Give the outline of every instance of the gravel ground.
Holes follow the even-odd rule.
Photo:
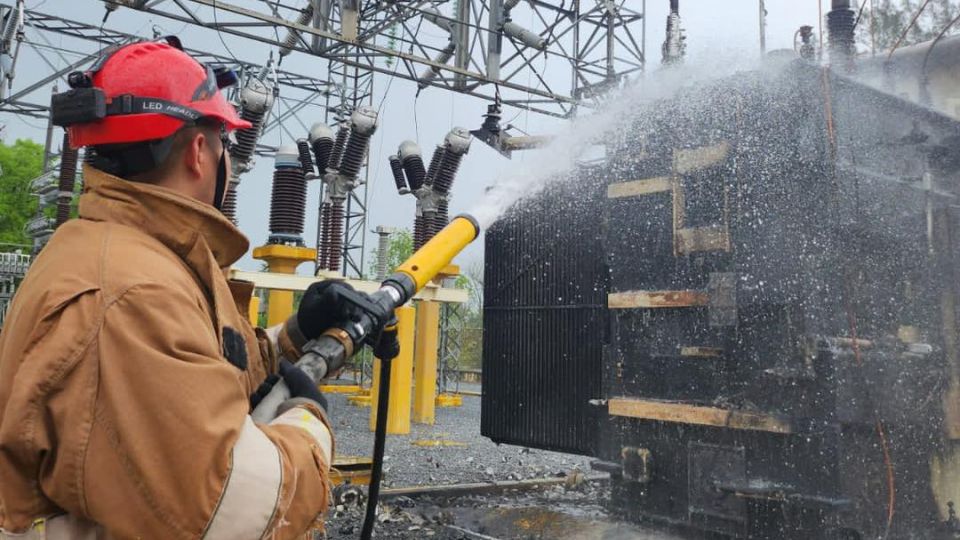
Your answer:
[[[539,490],[453,497],[421,496],[415,498],[395,496],[381,501],[374,538],[385,540],[416,538],[444,540],[525,540],[555,539],[576,540],[680,540],[675,534],[621,523],[608,516],[602,506],[608,498],[607,482],[583,482],[585,475],[593,474],[589,466],[590,458],[507,445],[497,445],[480,435],[480,397],[464,396],[462,408],[437,408],[435,426],[412,425],[410,435],[387,435],[383,487],[390,488],[564,477],[564,483]],[[351,405],[341,393],[328,396],[339,456],[368,456],[372,455],[373,435],[369,429],[369,409]],[[331,509],[326,526],[328,540],[358,539],[364,515],[364,501],[362,495],[351,502],[342,502]],[[451,446],[417,446],[412,443],[424,440],[447,440]],[[462,385],[461,389],[479,391],[479,385]]]
[[[383,487],[395,487],[515,480],[566,475],[575,469],[590,474],[589,458],[507,445],[497,445],[480,435],[480,397],[464,396],[462,408],[437,408],[435,426],[413,424],[409,435],[388,435],[386,443]],[[331,418],[334,427],[337,454],[343,456],[371,456],[373,447],[373,434],[369,429],[369,409],[350,405],[343,394],[328,394]],[[421,447],[412,443],[425,440],[446,442],[452,446]]]

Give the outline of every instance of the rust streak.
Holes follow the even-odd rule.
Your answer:
[[[678,291],[627,291],[608,294],[608,309],[649,308],[675,308],[705,306],[709,301],[709,296],[704,292],[688,290]]]

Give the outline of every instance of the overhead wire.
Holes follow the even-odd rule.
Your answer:
[[[226,50],[231,57],[237,64],[242,64],[226,43],[223,37],[220,29],[220,25],[217,16],[217,0],[212,0],[212,9],[215,28],[219,39]]]
[[[914,15],[909,23],[905,28],[891,49],[887,57],[887,63],[891,60],[893,54],[899,47],[908,33],[914,26],[919,17],[929,4],[931,0],[925,0],[924,2]]]
[[[392,83],[397,77],[394,76],[399,68],[401,61],[398,59],[395,64],[393,72],[384,90],[384,94],[377,108],[377,116],[379,117],[389,93]],[[369,191],[368,206],[371,205],[376,193],[375,187],[380,173],[380,167],[374,167],[374,175],[370,182]],[[423,18],[421,17],[413,34],[409,48],[409,53],[413,54],[413,44],[418,36],[422,26]],[[381,155],[385,136],[386,134],[384,130],[380,128],[380,140],[377,155]],[[415,124],[416,122],[416,111],[414,111]],[[384,126],[381,120],[381,128]],[[417,96],[415,96],[415,106]]]

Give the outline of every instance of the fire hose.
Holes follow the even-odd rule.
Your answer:
[[[342,367],[355,350],[366,344],[375,344],[384,328],[393,323],[395,309],[402,306],[411,299],[444,268],[449,265],[453,258],[479,235],[479,223],[470,215],[460,215],[455,218],[384,280],[378,290],[368,296],[357,294],[348,297],[358,315],[351,320],[337,325],[304,346],[303,355],[296,365],[317,383]],[[365,518],[360,539],[367,540],[371,537],[379,494],[389,400],[390,359],[381,359],[381,369],[374,444],[374,452]],[[254,421],[264,423],[271,421],[282,403],[292,396],[289,389],[281,379],[251,414]]]

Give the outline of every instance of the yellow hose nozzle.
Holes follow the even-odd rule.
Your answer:
[[[453,218],[448,224],[401,265],[395,271],[408,275],[415,283],[416,291],[420,290],[442,270],[451,263],[452,259],[479,235],[480,229],[478,222],[471,216],[462,214]]]

